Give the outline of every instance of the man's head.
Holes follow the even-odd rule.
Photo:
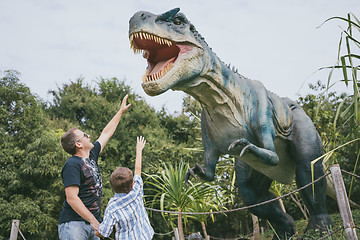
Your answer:
[[[69,130],[62,136],[61,141],[62,146],[64,150],[68,153],[72,155],[74,155],[80,150],[88,150],[90,151],[93,147],[93,145],[90,140],[90,135],[89,135],[84,132],[83,132],[77,128],[72,128]]]
[[[110,182],[111,186],[115,192],[116,193],[127,193],[131,191],[133,183],[133,175],[132,171],[128,168],[124,167],[117,167],[110,177]]]

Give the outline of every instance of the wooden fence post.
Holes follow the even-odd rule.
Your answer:
[[[12,220],[12,225],[11,229],[10,238],[9,240],[17,240],[19,228],[20,220],[14,220],[16,219]]]
[[[251,239],[255,240],[259,240],[260,238],[259,224],[259,220],[257,216],[253,214],[251,214],[253,223],[253,238]]]
[[[350,207],[346,191],[341,172],[339,164],[335,164],[330,167],[330,171],[332,176],[337,198],[338,205],[346,235],[347,239],[352,240],[357,240],[356,230],[355,227]]]
[[[178,233],[178,228],[174,228],[175,240],[180,240],[179,231]]]

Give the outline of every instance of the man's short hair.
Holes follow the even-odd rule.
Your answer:
[[[127,193],[131,191],[132,187],[133,179],[133,175],[132,171],[128,168],[124,167],[117,167],[113,172],[110,177],[110,183],[112,188],[115,192],[116,193]]]
[[[64,134],[63,135],[61,139],[61,143],[64,150],[68,153],[72,155],[74,155],[76,152],[76,145],[75,147],[76,139],[77,135],[76,137],[75,131],[79,129],[77,128],[71,128]]]

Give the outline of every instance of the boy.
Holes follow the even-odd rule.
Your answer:
[[[95,234],[99,237],[109,237],[115,224],[116,232],[115,239],[145,240],[152,239],[154,231],[150,224],[148,216],[144,206],[143,197],[143,182],[141,176],[142,151],[147,141],[141,136],[137,137],[136,156],[134,178],[131,169],[123,167],[119,167],[110,175],[110,183],[115,193],[114,197],[111,198],[106,208],[103,221],[99,226],[99,230]]]

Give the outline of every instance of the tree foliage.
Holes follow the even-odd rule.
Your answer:
[[[92,136],[94,142],[105,126],[119,108],[122,98],[129,92],[129,101],[132,105],[128,112],[124,114],[115,133],[100,156],[99,163],[103,180],[103,208],[113,194],[109,182],[110,173],[118,166],[134,167],[135,156],[136,136],[144,135],[148,143],[144,150],[143,171],[152,174],[158,171],[158,166],[164,162],[194,162],[198,156],[190,151],[186,150],[184,146],[191,146],[196,132],[192,129],[192,122],[186,120],[183,115],[177,116],[168,115],[165,111],[157,112],[138,96],[131,89],[126,83],[115,78],[107,79],[100,78],[96,80],[94,88],[86,83],[84,79],[80,78],[65,84],[50,92],[54,99],[46,104],[32,93],[19,79],[20,73],[13,71],[6,71],[1,75],[0,84],[0,211],[0,238],[5,238],[9,236],[12,219],[19,219],[21,231],[28,239],[57,239],[57,223],[65,196],[60,174],[62,167],[69,155],[62,150],[60,139],[63,133],[73,127],[78,127]],[[160,231],[165,228],[163,222],[158,222],[156,215],[152,221],[152,225]]]
[[[59,215],[59,205],[61,201],[59,173],[64,156],[62,153],[58,140],[61,133],[55,131],[47,127],[47,120],[39,101],[19,79],[19,73],[15,71],[5,71],[0,81],[0,156],[0,213],[0,238],[8,237],[10,232],[12,219],[20,219],[22,232],[30,238],[51,239],[55,238],[54,231],[57,222],[57,218],[53,216]]]
[[[353,139],[354,129],[349,126],[350,122],[347,116],[348,112],[344,115],[339,113],[339,106],[345,109],[352,105],[353,97],[346,94],[339,94],[335,92],[331,92],[325,85],[318,81],[316,85],[310,84],[309,87],[316,92],[299,98],[299,103],[313,121],[323,141],[324,151],[328,152],[348,142]],[[359,152],[358,142],[355,142],[339,149],[333,153],[329,159],[326,159],[325,164],[328,167],[334,163],[338,163],[342,169],[351,172],[359,173],[360,169],[358,164]],[[343,175],[344,181],[351,198],[355,202],[360,203],[360,194],[359,179],[352,178],[350,175]],[[336,206],[333,208],[328,209],[337,209]]]

